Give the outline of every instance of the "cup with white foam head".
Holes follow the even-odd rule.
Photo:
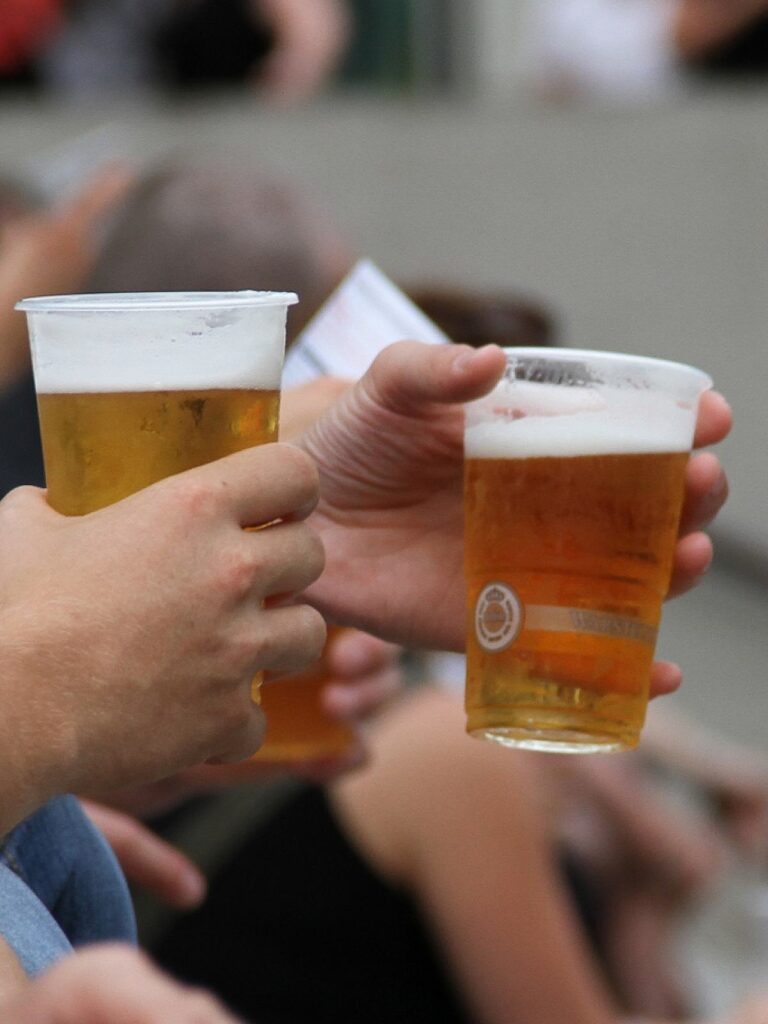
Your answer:
[[[86,294],[28,298],[16,306],[27,314],[49,504],[64,515],[80,515],[102,508],[168,476],[188,470],[243,449],[277,440],[287,308],[298,300],[294,293],[236,292]],[[257,702],[261,676],[255,677],[252,692]]]
[[[298,300],[293,293],[245,292],[221,293],[137,293],[40,297],[19,302],[28,319],[49,502],[63,514],[84,514],[116,501],[160,479],[248,447],[276,440],[287,307]]]
[[[491,394],[467,406],[465,440],[465,572],[467,587],[467,656],[466,703],[468,732],[512,746],[560,752],[591,752],[629,749],[637,744],[647,708],[650,674],[663,601],[669,586],[683,497],[685,471],[693,440],[699,398],[713,383],[704,372],[682,364],[630,355],[563,349],[508,349],[506,374]]]

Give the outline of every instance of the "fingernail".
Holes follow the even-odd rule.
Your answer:
[[[454,359],[453,367],[455,371],[462,372],[466,369],[467,365],[473,360],[476,354],[476,350],[468,346],[457,346],[455,347],[463,349]]]

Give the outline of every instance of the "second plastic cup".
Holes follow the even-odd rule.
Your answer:
[[[465,443],[465,571],[468,589],[466,710],[468,732],[511,745],[562,752],[591,752],[635,747],[645,717],[651,668],[663,600],[669,586],[684,489],[684,475],[693,439],[699,396],[713,383],[705,373],[681,364],[620,354],[560,349],[508,349],[506,375],[491,394],[467,407]]]

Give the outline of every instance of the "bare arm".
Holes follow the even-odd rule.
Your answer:
[[[533,791],[537,783],[528,758],[465,736],[461,709],[455,699],[431,693],[417,695],[390,715],[372,737],[374,760],[368,771],[341,781],[334,790],[338,808],[362,848],[380,871],[413,892],[430,920],[472,1014],[482,1024],[534,1021],[538,1024],[613,1024],[617,1019],[561,889]]]
[[[485,1024],[673,1024],[668,1020],[643,1019],[621,1020],[600,977],[558,877],[541,798],[538,757],[471,739],[464,734],[462,709],[456,698],[431,689],[411,695],[381,719],[370,736],[373,758],[368,768],[335,783],[330,794],[342,825],[364,857],[380,875],[410,892],[421,906],[475,1022]],[[766,997],[756,997],[726,1015],[715,1024],[765,1024]]]

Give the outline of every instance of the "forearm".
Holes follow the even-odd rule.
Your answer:
[[[73,735],[70,723],[58,719],[56,712],[39,699],[41,692],[49,690],[50,681],[30,657],[31,652],[8,638],[5,623],[0,629],[0,675],[3,698],[3,713],[0,719],[0,837],[5,834],[54,795],[70,789],[68,765],[72,760]]]

